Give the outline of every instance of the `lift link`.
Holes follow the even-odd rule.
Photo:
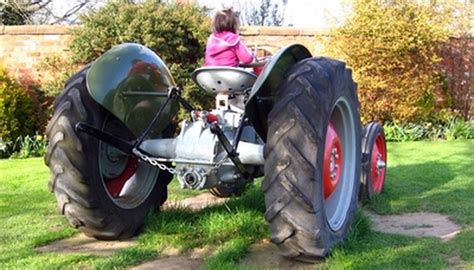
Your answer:
[[[237,152],[229,141],[222,130],[216,122],[212,122],[210,126],[210,129],[212,133],[216,134],[219,141],[227,153],[228,156],[234,164],[241,175],[244,179],[248,179],[249,175],[239,158]]]
[[[236,152],[237,150],[238,144],[240,140],[243,130],[244,126],[246,125],[248,121],[248,118],[245,114],[241,117],[239,125],[235,134],[233,142],[232,151]]]
[[[78,122],[75,126],[76,131],[85,133],[116,148],[125,153],[129,155],[134,155],[133,151],[134,147],[134,144],[117,137],[109,133],[82,122]]]
[[[77,123],[75,127],[76,131],[85,133],[94,137],[99,140],[104,142],[116,148],[129,155],[136,156],[136,154],[133,150],[136,148],[143,152],[139,147],[150,131],[158,120],[171,99],[177,100],[188,110],[193,108],[184,99],[180,97],[180,92],[179,88],[175,87],[170,87],[168,91],[168,95],[166,100],[161,106],[151,122],[142,134],[135,143],[128,142],[109,133],[87,124],[81,122]]]
[[[164,109],[168,104],[170,100],[177,100],[186,110],[190,112],[194,110],[194,108],[185,100],[179,95],[181,95],[181,91],[178,87],[172,86],[174,87],[170,87],[169,86],[167,99],[165,101],[161,106],[159,110],[145,131],[140,137],[137,141],[134,146],[135,148],[139,148],[139,147],[148,134],[155,124],[160,117]]]
[[[194,109],[191,104],[181,97],[181,89],[177,87],[171,87],[169,90],[169,97],[173,99],[178,101],[190,114]]]

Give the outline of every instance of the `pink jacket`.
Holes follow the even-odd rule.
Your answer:
[[[225,31],[227,32],[216,33],[212,33],[209,38],[206,47],[205,57],[205,61],[204,66],[230,66],[235,67],[239,65],[239,63],[246,64],[251,63],[253,59],[253,56],[249,49],[246,47],[240,39],[239,35],[235,33]]]

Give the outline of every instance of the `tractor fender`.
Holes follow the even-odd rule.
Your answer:
[[[302,45],[298,44],[293,44],[279,50],[265,66],[263,71],[259,76],[253,85],[249,99],[245,106],[245,112],[254,127],[255,130],[262,139],[266,141],[268,127],[267,120],[268,115],[272,108],[273,108],[276,91],[285,78],[285,74],[293,65],[302,60],[312,56],[308,49]]]
[[[168,89],[176,85],[167,67],[160,57],[148,48],[142,45],[134,43],[125,43],[113,47],[93,62],[86,76],[86,82],[89,93],[95,101],[101,105],[125,124],[136,137],[140,136],[148,126],[168,96]],[[160,134],[169,123],[178,110],[177,101],[171,100],[162,113],[159,120],[154,127],[151,134]]]

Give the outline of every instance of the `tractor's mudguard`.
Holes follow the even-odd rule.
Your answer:
[[[164,63],[154,52],[142,45],[131,43],[126,43],[114,47],[105,53],[94,62],[88,72],[86,79],[89,92],[93,99],[104,107],[124,123],[132,132],[135,136],[139,137],[147,127],[167,97],[169,87],[176,85],[168,69]],[[151,135],[160,133],[169,123],[178,110],[177,101],[171,100],[152,131]]]
[[[296,44],[284,48],[278,51],[271,59],[257,79],[252,89],[250,97],[245,106],[245,111],[256,131],[263,140],[266,141],[268,127],[267,118],[269,113],[273,107],[276,91],[284,79],[286,71],[299,61],[312,56],[308,49],[302,45]]]

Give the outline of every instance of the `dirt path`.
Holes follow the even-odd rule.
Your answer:
[[[376,215],[371,213],[367,213],[373,224],[372,230],[392,234],[398,234],[419,237],[431,236],[432,237],[437,237],[445,241],[447,241],[455,237],[460,232],[461,227],[449,220],[447,216],[435,213],[420,212],[414,213],[398,215]]]
[[[430,236],[437,237],[445,241],[452,239],[460,231],[460,227],[452,222],[445,216],[439,214],[423,212],[399,215],[382,216],[367,212],[373,224],[373,230],[392,234],[400,234],[418,237]],[[133,246],[135,242],[134,238],[127,241],[101,241],[87,237],[82,234],[78,234],[70,238],[53,242],[46,246],[36,248],[40,252],[69,253],[82,253],[100,256],[109,256],[120,250]],[[313,269],[322,262],[311,264],[289,260],[279,255],[278,249],[267,240],[250,246],[248,254],[240,264],[244,266],[268,269]],[[165,249],[160,257],[130,269],[138,270],[159,269],[183,270],[188,269],[198,269],[207,257],[211,256],[213,251],[206,248],[192,250],[185,254],[181,254],[175,249]],[[227,199],[217,198],[208,193],[204,193],[194,197],[175,202],[167,202],[163,208],[176,207],[184,207],[196,210],[200,210],[211,205],[224,203]]]

